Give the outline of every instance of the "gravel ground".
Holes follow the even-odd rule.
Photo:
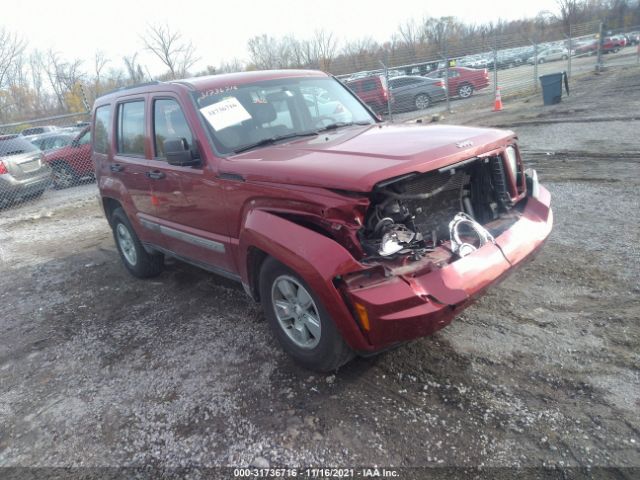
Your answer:
[[[536,96],[516,101],[500,114],[463,111],[444,121],[481,124],[515,124],[528,158],[553,196],[556,227],[539,257],[493,289],[442,332],[369,359],[357,359],[333,375],[315,375],[296,366],[278,349],[259,308],[233,283],[173,260],[164,274],[150,282],[132,279],[121,266],[109,231],[90,185],[75,191],[73,200],[29,203],[0,215],[0,466],[86,467],[158,465],[162,467],[235,465],[348,466],[352,465],[494,467],[589,466],[640,468],[640,314],[639,253],[640,121],[606,121],[606,116],[632,117],[638,113],[639,90],[637,69],[626,69],[586,78],[564,104],[542,110]],[[588,93],[606,84],[611,94],[601,99]],[[570,118],[574,123],[545,123]]]

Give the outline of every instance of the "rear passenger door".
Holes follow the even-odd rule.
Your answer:
[[[99,112],[103,108],[107,108],[111,106],[99,107],[96,112],[96,123],[94,127],[94,132],[99,132],[94,144],[94,152],[95,160],[101,164],[101,169],[109,169],[105,176],[109,181],[108,188],[116,192],[130,219],[138,224],[141,216],[150,214],[154,211],[151,202],[148,179],[145,174],[148,169],[146,138],[145,113],[146,95],[141,95],[130,97],[122,97],[115,105],[112,112]],[[111,122],[110,114],[114,116],[113,122],[115,138],[103,139],[105,127],[100,124],[104,121]],[[114,150],[111,161],[107,154],[100,151],[104,146],[105,142],[109,142]],[[140,237],[144,240],[148,239],[144,232],[137,228]],[[111,124],[107,131],[111,132]],[[103,115],[105,120],[100,120]]]
[[[152,197],[155,208],[152,228],[161,233],[161,246],[179,256],[217,271],[222,274],[236,271],[230,253],[230,239],[225,218],[226,209],[222,186],[197,140],[178,97],[168,93],[153,95],[150,100],[148,114],[150,119],[151,137],[151,156],[148,173]],[[184,138],[193,152],[200,157],[200,165],[184,166],[171,165],[167,162],[163,145],[164,140]]]

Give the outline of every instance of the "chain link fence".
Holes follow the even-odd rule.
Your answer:
[[[390,55],[388,61],[379,61],[377,68],[337,76],[377,112],[392,120],[394,114],[410,112],[418,113],[426,108],[441,104],[440,110],[451,108],[450,101],[481,97],[480,103],[493,104],[498,89],[502,97],[535,92],[540,89],[540,77],[551,73],[566,73],[568,79],[611,67],[640,64],[640,26],[608,31],[600,21],[583,24],[511,35],[486,34],[478,41],[463,43],[447,41],[446,28],[442,33],[441,49],[418,59],[415,46],[403,53]],[[406,121],[408,116],[404,115],[399,118]]]
[[[94,169],[91,157],[91,147],[90,116],[88,112],[50,117],[0,125],[0,214],[28,200],[39,198],[55,190],[64,190],[95,180]]]
[[[492,105],[498,90],[503,97],[539,91],[541,76],[565,71],[568,79],[619,66],[640,65],[640,26],[610,31],[602,23],[592,22],[585,24],[541,28],[531,32],[512,35],[484,34],[479,40],[463,42],[448,40],[446,28],[442,30],[440,40],[434,45],[404,45],[403,49],[389,50],[372,57],[369,53],[350,59],[355,63],[369,68],[336,76],[344,82],[366,103],[392,121],[407,121],[431,112],[449,110],[456,101],[456,108],[486,108]],[[16,206],[28,201],[54,195],[64,198],[73,198],[69,192],[75,187],[95,181],[91,152],[90,114],[83,112],[22,121],[0,126],[0,216],[11,215]]]

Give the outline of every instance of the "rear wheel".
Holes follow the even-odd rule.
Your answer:
[[[260,296],[266,317],[277,339],[287,353],[306,368],[324,372],[335,370],[350,360],[355,355],[342,338],[324,306],[300,276],[272,258],[267,258],[263,264],[260,274]]]
[[[53,184],[54,188],[59,189],[64,189],[73,186],[78,183],[78,178],[73,169],[69,165],[64,162],[58,162],[52,166],[53,172]]]
[[[429,107],[431,102],[429,96],[425,94],[420,94],[415,97],[414,102],[415,107],[417,110],[421,110],[425,109]]]
[[[161,273],[164,268],[164,256],[161,254],[151,254],[146,251],[142,245],[122,208],[118,208],[112,214],[111,221],[115,242],[122,261],[124,265],[131,274],[140,278],[147,278],[155,276]]]
[[[463,98],[467,98],[471,96],[472,95],[474,90],[473,86],[467,83],[464,83],[459,87],[458,92],[459,97]]]

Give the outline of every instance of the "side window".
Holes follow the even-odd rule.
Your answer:
[[[362,90],[363,92],[376,91],[378,88],[378,84],[375,79],[368,79],[362,82]]]
[[[168,139],[177,139],[184,138],[191,148],[193,145],[193,136],[187,122],[183,112],[177,101],[173,99],[156,99],[154,102],[153,118],[154,138],[154,144],[155,158],[165,158],[163,142]]]
[[[98,153],[107,154],[109,149],[110,139],[110,130],[111,126],[110,117],[110,104],[96,108],[94,130],[95,134],[94,145],[94,151]]]
[[[47,145],[47,149],[61,148],[65,146],[69,143],[69,141],[63,137],[57,137],[52,139],[51,143]]]
[[[117,144],[117,149],[118,153],[127,155],[144,156],[144,136],[145,130],[144,101],[134,101],[120,104],[118,109]]]
[[[88,130],[79,138],[77,144],[80,146],[85,145],[91,143],[91,132]]]

